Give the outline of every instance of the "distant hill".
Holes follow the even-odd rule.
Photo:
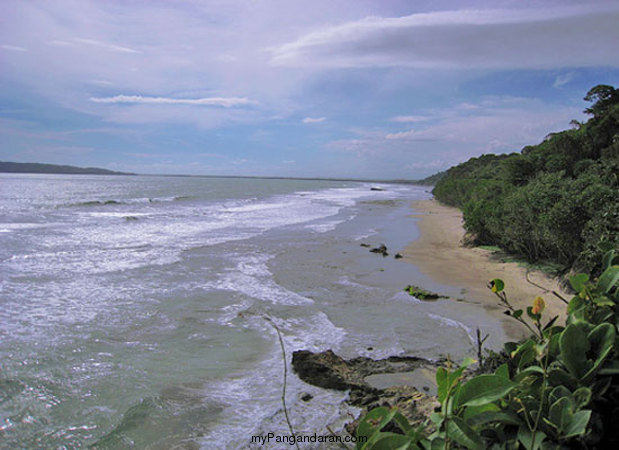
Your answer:
[[[58,174],[83,174],[106,175],[136,175],[133,173],[118,172],[105,169],[89,167],[85,168],[66,165],[60,165],[36,163],[28,163],[4,162],[0,161],[0,172],[11,173],[35,173]]]

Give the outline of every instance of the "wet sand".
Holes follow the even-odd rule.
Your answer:
[[[514,262],[501,262],[492,257],[492,252],[484,249],[463,246],[462,242],[465,232],[463,227],[462,214],[457,208],[448,207],[433,199],[417,201],[413,205],[420,233],[420,237],[407,246],[403,254],[404,258],[417,266],[420,271],[438,283],[454,286],[464,290],[462,296],[468,301],[479,303],[501,321],[507,335],[514,340],[527,335],[527,330],[519,323],[503,314],[505,308],[499,305],[499,300],[487,287],[488,280],[499,278],[505,282],[505,288],[510,302],[516,309],[529,307],[537,296],[542,296],[546,302],[545,320],[559,314],[563,319],[566,305],[550,292],[554,290],[568,300],[571,296],[560,288],[558,281],[538,271],[529,271],[528,279],[545,288],[544,290],[526,281],[527,269]]]

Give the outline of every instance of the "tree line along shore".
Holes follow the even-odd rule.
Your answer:
[[[463,213],[465,226],[475,244],[497,246],[532,263],[547,262],[554,264],[558,272],[583,272],[599,276],[605,251],[619,247],[619,90],[611,86],[599,85],[592,88],[583,99],[593,104],[584,111],[592,117],[584,123],[572,121],[573,129],[549,134],[542,143],[525,147],[520,153],[500,155],[489,154],[473,158],[446,171],[434,187],[433,194],[442,203],[460,208]]]
[[[410,356],[406,370],[416,370],[415,365],[435,366],[436,397],[414,390],[377,389],[366,384],[366,373],[394,373],[393,365],[404,363],[398,359],[377,361],[358,358],[347,362],[329,352],[295,354],[293,365],[300,378],[322,387],[351,390],[351,403],[366,409],[362,417],[347,428],[358,438],[356,449],[409,449],[460,448],[485,449],[616,448],[619,442],[616,430],[619,397],[619,89],[600,84],[589,91],[584,99],[592,104],[584,111],[592,117],[585,122],[572,122],[573,129],[551,134],[538,145],[525,147],[520,153],[479,156],[432,177],[434,197],[443,204],[460,208],[470,244],[495,246],[526,261],[551,267],[568,282],[572,295],[553,293],[563,301],[564,315],[555,314],[541,296],[517,306],[510,301],[509,288],[499,277],[489,281],[489,291],[504,308],[506,316],[528,329],[527,335],[517,342],[506,342],[503,351],[489,356],[482,351],[484,337],[478,335],[478,361],[426,361]]]

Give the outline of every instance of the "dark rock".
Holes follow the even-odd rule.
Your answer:
[[[360,244],[361,247],[369,248],[370,246],[370,244],[364,243]]]
[[[370,410],[378,406],[396,407],[410,421],[411,425],[416,426],[423,424],[438,405],[436,398],[419,391],[411,386],[397,386],[378,389],[369,385],[365,380],[369,375],[408,372],[422,367],[442,365],[439,363],[412,356],[392,356],[388,358],[379,360],[363,357],[346,360],[328,350],[320,353],[313,353],[309,351],[294,351],[292,359],[292,365],[294,370],[303,381],[319,387],[342,390],[350,390],[347,402],[363,409],[361,417]],[[353,435],[358,423],[358,419],[345,425],[346,430]],[[305,395],[301,399],[307,402]]]
[[[301,400],[305,402],[306,402],[310,401],[313,397],[312,395],[308,393],[304,393],[303,395],[302,393]]]
[[[404,290],[409,293],[409,295],[413,296],[419,299],[419,300],[430,301],[447,298],[449,297],[432,292],[426,290],[418,286],[412,285],[408,285]]]
[[[300,379],[308,383],[319,387],[338,390],[346,390],[361,387],[365,384],[362,377],[356,376],[353,371],[345,360],[338,356],[330,350],[320,353],[313,353],[309,351],[301,350],[293,352],[292,361],[292,366],[294,370],[298,375]]]
[[[380,254],[382,254],[384,258],[385,257],[388,256],[387,247],[383,244],[382,244],[378,247],[374,248],[370,250],[370,252]]]
[[[393,257],[396,259],[400,259],[404,257],[399,253],[398,253]]]
[[[371,187],[370,190],[373,191],[385,191],[385,189],[378,187]]]

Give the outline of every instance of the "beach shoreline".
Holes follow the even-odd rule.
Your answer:
[[[488,280],[499,278],[505,282],[505,290],[511,304],[517,309],[526,309],[538,295],[545,299],[546,306],[544,316],[549,319],[558,314],[561,320],[565,315],[565,304],[551,293],[553,290],[566,298],[570,296],[561,287],[559,281],[539,271],[529,270],[528,278],[536,284],[545,288],[537,287],[527,281],[527,270],[516,262],[503,262],[492,258],[492,252],[478,247],[465,247],[462,243],[465,234],[461,211],[456,208],[444,205],[433,199],[415,201],[412,205],[420,236],[410,243],[402,253],[404,260],[415,265],[419,271],[439,283],[462,288],[462,297],[467,301],[478,303],[501,322],[507,336],[512,339],[519,339],[528,335],[526,328],[514,320],[504,314],[505,308],[499,305],[499,300],[487,287]]]

